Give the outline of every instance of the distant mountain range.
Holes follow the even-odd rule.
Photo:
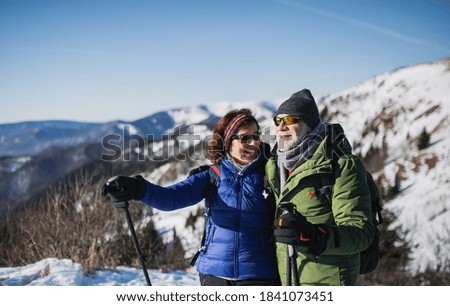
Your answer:
[[[85,123],[66,121],[23,122],[19,123],[0,125],[0,201],[9,204],[0,206],[0,217],[4,217],[5,213],[16,206],[15,202],[22,202],[39,192],[49,184],[54,182],[71,172],[92,162],[100,159],[103,153],[107,155],[108,136],[113,136],[115,146],[124,148],[124,143],[132,145],[131,139],[144,139],[154,143],[156,148],[163,139],[171,136],[175,139],[178,134],[186,133],[188,128],[195,125],[195,132],[205,136],[224,113],[233,108],[251,107],[261,122],[270,120],[276,106],[266,102],[256,102],[249,105],[241,103],[223,103],[214,106],[212,110],[205,105],[172,109],[167,111],[162,111],[132,122],[122,121],[115,121],[104,123]]]
[[[92,143],[101,143],[103,137],[110,134],[124,135],[128,137],[132,135],[154,135],[154,141],[160,141],[162,136],[171,134],[174,127],[186,128],[192,125],[212,127],[222,115],[215,110],[210,110],[206,105],[197,106],[180,108],[159,112],[135,121],[113,121],[105,123],[85,123],[69,121],[46,121],[24,122],[0,125],[0,156],[35,156],[47,150],[57,148],[62,149]],[[267,119],[263,116],[274,112],[275,106],[267,102],[261,102],[250,105],[237,106],[240,103],[222,103],[219,109],[225,111],[233,107],[251,107],[257,111],[262,111],[261,119]]]
[[[385,189],[397,186],[399,193],[384,206],[396,216],[395,226],[400,227],[414,248],[412,269],[424,269],[427,264],[434,265],[449,257],[450,249],[439,250],[444,258],[436,258],[437,248],[450,248],[450,135],[450,58],[391,71],[348,89],[326,97],[316,97],[323,121],[341,123],[355,151]],[[0,217],[4,217],[8,210],[45,189],[49,184],[93,163],[98,163],[101,155],[105,152],[102,142],[107,135],[120,135],[122,142],[151,135],[155,149],[172,151],[177,135],[189,133],[193,125],[197,134],[204,138],[220,117],[231,109],[245,107],[252,109],[262,127],[272,126],[271,119],[278,105],[267,102],[248,102],[243,103],[223,103],[212,106],[196,106],[173,109],[156,113],[136,121],[115,121],[104,123],[85,123],[62,121],[28,122],[0,125]],[[169,175],[179,162],[172,160],[162,165],[153,163],[151,172],[142,168],[134,168],[134,172],[142,170],[144,176],[159,184],[167,184],[182,179],[187,174]],[[429,136],[429,142],[424,148],[417,145],[424,132]],[[181,227],[180,218],[175,218],[173,224],[167,221],[160,227]],[[139,154],[137,148],[130,148],[130,153]],[[127,162],[121,167],[130,167],[134,163]],[[184,236],[185,241],[193,241],[192,237]]]
[[[137,134],[150,134],[155,135],[155,140],[160,140],[160,136],[182,122],[175,122],[174,118],[167,112],[160,112],[147,117],[133,122],[119,121],[113,121],[102,124],[98,123],[84,123],[68,121],[48,121],[26,122],[11,124],[0,125],[0,151],[2,156],[37,155],[48,149],[61,148],[61,149],[89,143],[101,143],[101,139],[106,135],[111,134],[117,134],[121,135],[124,132],[123,127],[128,126],[133,128],[133,132]]]

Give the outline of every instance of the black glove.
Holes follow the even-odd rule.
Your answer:
[[[295,214],[291,212],[284,214],[275,220],[274,226],[275,228],[274,233],[275,241],[291,245],[306,246],[310,252],[317,256],[321,254],[326,247],[329,228],[323,224],[315,225],[308,221],[303,215],[297,213]]]
[[[101,187],[101,192],[103,196],[109,195],[113,203],[119,203],[131,200],[139,200],[143,198],[145,194],[146,190],[146,181],[141,175],[133,177],[119,176],[112,177]]]

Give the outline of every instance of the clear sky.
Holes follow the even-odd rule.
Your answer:
[[[278,101],[303,88],[309,88],[316,97],[334,93],[396,68],[432,61],[450,56],[450,0],[205,0],[141,0],[72,0],[0,0],[0,124],[20,121],[57,119],[98,122],[103,122],[117,119],[134,120],[161,110],[189,105],[208,104],[224,101],[244,101],[255,100]]]

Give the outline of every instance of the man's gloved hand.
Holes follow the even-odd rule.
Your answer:
[[[146,181],[141,175],[133,177],[119,176],[112,177],[101,187],[101,192],[103,196],[109,195],[113,203],[119,203],[131,200],[139,200],[143,198],[145,194],[146,190]]]
[[[328,227],[322,224],[315,225],[308,221],[303,215],[297,213],[295,214],[290,212],[285,214],[284,214],[275,220],[274,227],[275,228],[274,232],[275,240],[282,243],[293,245],[306,246],[310,252],[317,256],[321,254],[326,248],[328,234],[329,230]]]

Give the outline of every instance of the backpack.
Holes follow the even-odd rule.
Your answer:
[[[206,229],[210,212],[211,203],[217,191],[220,181],[220,168],[215,164],[212,165],[203,165],[193,169],[189,171],[188,177],[194,174],[209,170],[210,181],[206,191],[207,193],[205,196],[205,210],[204,214],[205,218],[204,229],[200,247],[191,260],[190,265],[194,266],[201,252],[206,249],[205,241],[206,243]]]
[[[375,230],[375,235],[370,245],[364,250],[360,252],[360,269],[359,274],[366,274],[374,271],[376,268],[380,260],[380,251],[379,244],[380,232],[377,226],[383,223],[383,219],[381,213],[382,208],[380,195],[376,184],[371,174],[366,170],[367,183],[370,191],[370,202],[372,214],[372,220]],[[332,153],[331,159],[332,171],[332,175],[322,175],[320,177],[322,188],[319,189],[319,195],[324,196],[325,200],[331,205],[333,187],[335,179],[334,174],[334,170],[338,167],[337,163],[340,156],[343,156],[337,150]],[[327,125],[328,145],[332,143],[338,143],[343,139],[344,134],[339,135],[333,140],[331,136],[333,134],[332,125]]]

